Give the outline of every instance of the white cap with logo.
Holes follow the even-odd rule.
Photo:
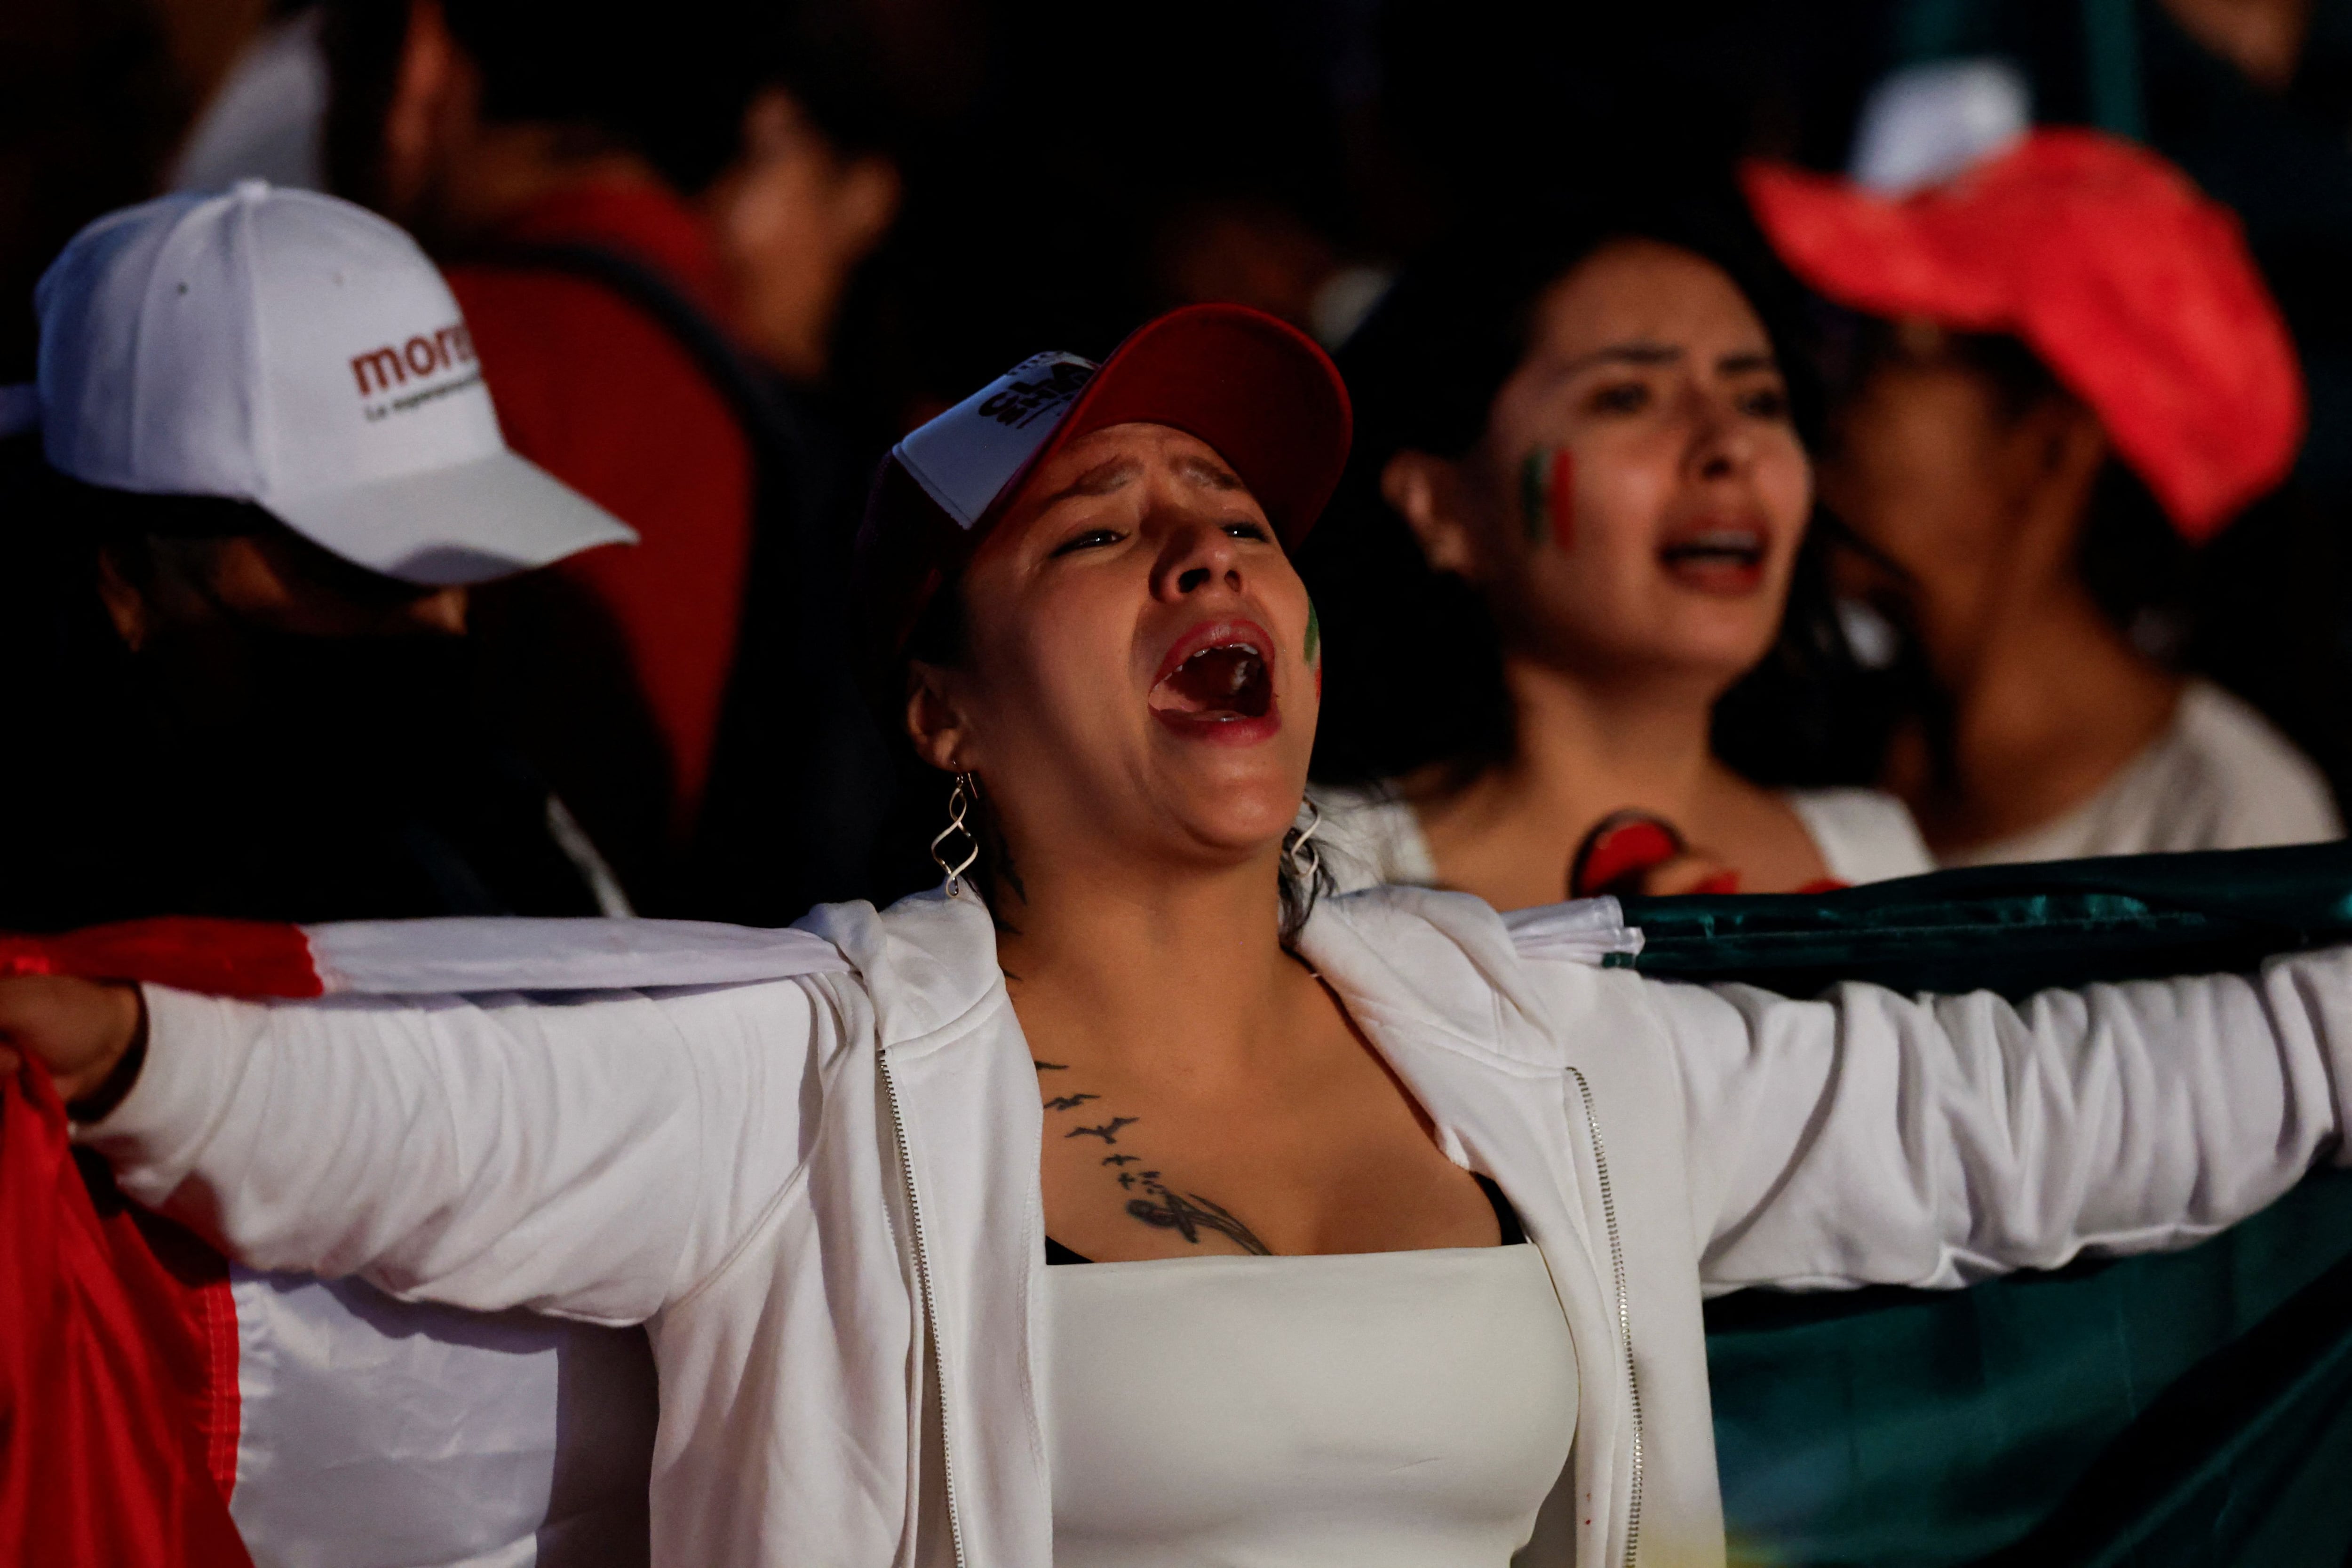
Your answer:
[[[1016,474],[1021,471],[1057,427],[1098,368],[1094,362],[1066,352],[1037,354],[904,437],[890,455],[961,529],[971,530]]]
[[[45,455],[58,471],[90,485],[136,492],[222,497],[253,502],[310,540],[354,564],[423,586],[481,581],[637,537],[625,525],[506,447],[458,307],[440,274],[404,231],[363,209],[328,195],[269,187],[257,180],[218,195],[172,195],[106,215],[79,233],[40,280],[35,295],[40,327],[37,392]]]

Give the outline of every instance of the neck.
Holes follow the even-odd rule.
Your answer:
[[[2072,575],[2038,592],[2015,597],[1987,618],[1981,632],[1965,642],[1927,632],[1929,657],[1949,705],[1938,736],[1921,727],[1898,738],[1889,779],[1912,803],[1931,846],[1960,850],[2040,827],[2089,799],[2160,735],[2171,719],[2182,682],[2132,648]]]
[[[999,923],[999,960],[1021,1020],[1041,1055],[1058,1039],[1082,1038],[1091,1050],[1194,1075],[1244,1064],[1271,1021],[1285,1014],[1279,999],[1299,969],[1280,946],[1276,848],[1230,866],[1147,871],[1130,862],[1099,864],[1079,855],[1019,865],[1019,893],[1001,883],[993,901]]]
[[[1465,790],[1457,804],[1478,815],[1531,810],[1559,822],[1588,822],[1622,807],[1637,806],[1677,821],[1688,821],[1717,768],[1709,747],[1710,715],[1725,685],[1717,675],[1683,671],[1654,671],[1598,677],[1515,655],[1506,659],[1505,674],[1514,715],[1514,755]]]

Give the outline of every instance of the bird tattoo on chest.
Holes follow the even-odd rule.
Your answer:
[[[1221,1235],[1247,1255],[1271,1255],[1272,1250],[1228,1209],[1200,1194],[1174,1189],[1164,1184],[1160,1169],[1129,1170],[1125,1166],[1142,1163],[1143,1156],[1123,1151],[1104,1155],[1099,1164],[1115,1171],[1119,1190],[1129,1196],[1123,1208],[1131,1218],[1158,1230],[1173,1230],[1188,1243],[1198,1247],[1206,1234]],[[1138,1116],[1116,1114],[1097,1124],[1067,1126],[1063,1139],[1095,1138],[1110,1146],[1118,1145],[1121,1132],[1140,1123]],[[1103,1098],[1100,1093],[1080,1091],[1045,1097],[1042,1103],[1047,1113],[1067,1113]],[[1038,1061],[1034,1063],[1039,1072],[1068,1071],[1067,1064]]]

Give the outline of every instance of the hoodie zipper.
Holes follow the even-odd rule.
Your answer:
[[[924,1227],[901,1103],[886,1050],[877,1052],[908,1196],[919,1291],[933,1364],[933,1374],[940,1395],[941,1464],[953,1562],[960,1568],[966,1562],[955,1483],[950,1434],[946,1418],[944,1353],[938,1326]]]
[[[1580,1090],[1594,1156],[1612,1265],[1619,1326],[1622,1342],[1633,1418],[1632,1465],[1625,1566],[1633,1568],[1637,1554],[1643,1492],[1643,1433],[1642,1406],[1631,1332],[1629,1293],[1619,1225],[1614,1206],[1606,1157],[1591,1092],[1585,1075],[1573,1065],[1567,1068]]]

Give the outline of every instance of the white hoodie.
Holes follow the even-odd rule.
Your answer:
[[[1050,1561],[1052,1509],[1038,1375],[1045,1363],[1039,1096],[982,909],[934,893],[894,906],[828,905],[804,921],[845,959],[838,971],[752,983],[570,995],[239,1003],[150,988],[152,1054],[133,1093],[84,1140],[110,1158],[132,1196],[191,1220],[252,1265],[363,1276],[401,1296],[647,1326],[660,1373],[662,1415],[651,1492],[656,1561],[670,1564],[1034,1565]],[[1949,1286],[2003,1270],[2192,1242],[2261,1207],[2335,1148],[2352,1104],[2352,952],[2277,959],[2261,974],[2095,987],[2011,1006],[1988,995],[1914,999],[1853,984],[1816,1001],[1650,981],[1595,961],[1635,944],[1606,901],[1503,916],[1464,896],[1390,887],[1325,901],[1299,944],[1430,1114],[1445,1152],[1503,1186],[1549,1264],[1580,1356],[1577,1440],[1522,1563],[1720,1563],[1723,1554],[1699,1308],[1702,1291],[1759,1284]]]

